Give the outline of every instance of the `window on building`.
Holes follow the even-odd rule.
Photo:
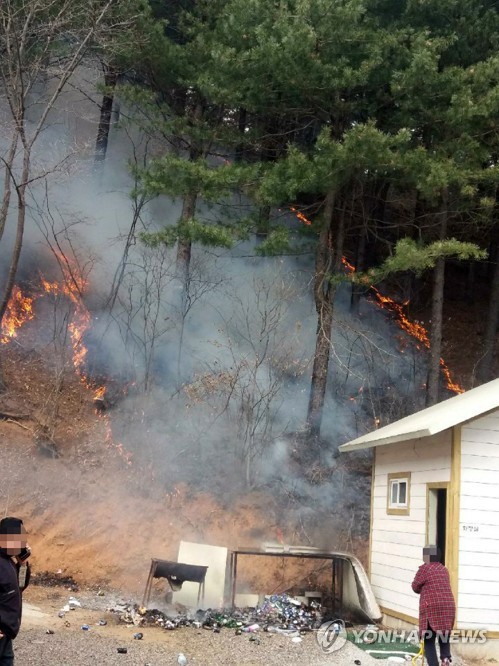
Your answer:
[[[388,492],[387,513],[397,515],[409,515],[410,473],[388,474]]]

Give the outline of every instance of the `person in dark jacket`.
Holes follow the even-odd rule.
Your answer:
[[[22,591],[29,584],[29,565],[25,564],[19,556],[27,549],[26,534],[22,520],[11,517],[6,517],[0,521],[0,666],[14,666],[14,655],[12,642],[16,637],[20,629],[22,610]],[[22,570],[24,580],[20,584],[19,575]]]
[[[452,660],[450,650],[450,633],[454,626],[456,611],[455,602],[451,588],[448,569],[440,561],[441,557],[439,549],[435,546],[428,546],[423,549],[423,557],[424,563],[419,569],[412,584],[413,591],[420,595],[419,606],[419,632],[424,641],[425,655],[429,666],[438,666],[438,662],[435,641],[438,634],[441,662],[442,666],[449,666]]]

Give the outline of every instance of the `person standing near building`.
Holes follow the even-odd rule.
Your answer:
[[[29,583],[30,570],[26,560],[30,553],[26,539],[26,533],[22,520],[12,517],[6,517],[0,521],[0,666],[13,666],[14,662],[13,641],[16,637],[20,629],[22,612],[22,592]]]
[[[440,561],[441,557],[439,549],[435,546],[428,546],[423,549],[423,558],[424,564],[419,568],[411,587],[415,593],[420,594],[419,607],[419,630],[420,636],[424,641],[425,656],[429,666],[439,666],[435,641],[438,635],[441,664],[443,666],[449,666],[452,661],[450,649],[450,635],[454,625],[456,612],[455,602],[450,583],[449,571]]]

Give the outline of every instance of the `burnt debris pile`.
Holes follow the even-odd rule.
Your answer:
[[[324,610],[319,602],[313,601],[307,605],[286,594],[267,596],[262,606],[230,609],[212,609],[192,611],[188,610],[163,612],[157,609],[146,609],[137,605],[119,605],[109,610],[118,614],[120,622],[137,626],[159,626],[169,630],[185,627],[190,627],[218,632],[222,629],[234,629],[236,633],[254,633],[261,631],[290,633],[311,631],[320,627],[324,618]]]

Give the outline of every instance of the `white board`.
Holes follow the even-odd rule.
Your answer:
[[[208,566],[205,582],[204,603],[201,598],[199,604],[197,603],[199,584],[190,582],[184,582],[181,590],[173,593],[173,602],[182,604],[192,608],[218,608],[223,607],[227,559],[228,549],[221,547],[180,541],[177,561],[180,563],[204,566]]]

